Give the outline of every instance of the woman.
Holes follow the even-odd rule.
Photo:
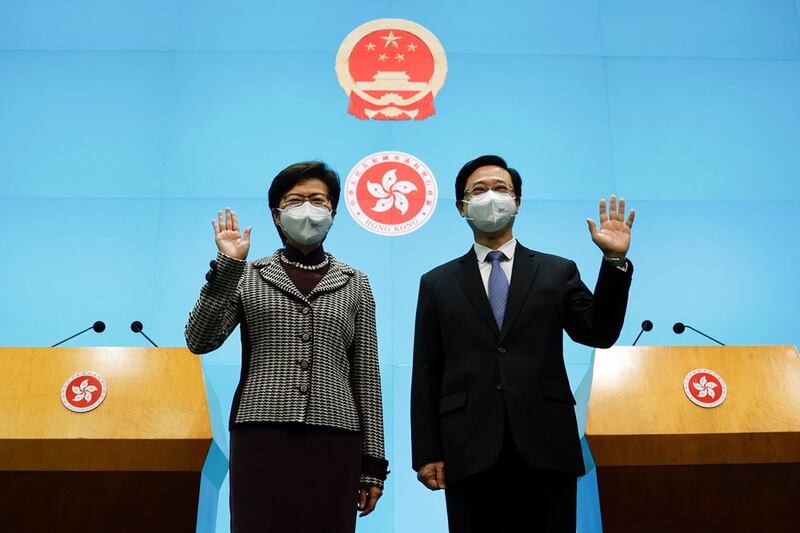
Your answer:
[[[305,162],[291,165],[276,175],[267,194],[273,219],[284,246],[271,256],[247,263],[251,226],[241,233],[236,214],[228,208],[212,222],[218,254],[186,326],[187,345],[193,353],[207,353],[219,347],[237,325],[241,324],[243,359],[240,381],[234,396],[229,425],[231,433],[230,471],[232,531],[353,532],[357,507],[363,517],[371,512],[380,498],[388,464],[384,457],[382,409],[376,336],[374,299],[366,276],[323,250],[322,243],[335,217],[341,186],[335,173],[322,162]]]

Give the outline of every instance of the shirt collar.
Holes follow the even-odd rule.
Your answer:
[[[502,252],[506,256],[507,260],[512,260],[513,258],[517,243],[517,239],[513,238],[498,248],[498,250]],[[493,250],[478,243],[474,243],[474,249],[479,263],[483,263],[486,259],[487,254]]]

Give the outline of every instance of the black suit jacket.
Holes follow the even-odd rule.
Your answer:
[[[603,260],[594,295],[585,286],[573,261],[528,249],[517,244],[502,332],[498,330],[480,275],[474,248],[460,258],[438,267],[421,277],[416,318],[411,403],[412,458],[415,471],[428,462],[444,460],[447,481],[454,481],[490,468],[498,457],[502,446],[506,419],[522,456],[535,467],[582,474],[584,470],[573,399],[563,359],[563,330],[576,342],[595,347],[609,347],[617,340],[623,324],[633,267],[629,262],[626,273]]]

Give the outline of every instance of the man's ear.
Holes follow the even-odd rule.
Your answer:
[[[280,226],[280,213],[278,209],[276,208],[272,208],[271,211],[272,217],[274,222],[276,226]]]
[[[456,200],[455,205],[461,217],[465,217],[466,216],[464,210],[464,205],[462,200]]]
[[[517,214],[519,210],[521,205],[521,198],[519,197],[518,196],[515,200],[517,208],[516,210]]]

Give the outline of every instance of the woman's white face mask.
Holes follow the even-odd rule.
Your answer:
[[[325,237],[331,226],[333,218],[331,210],[325,207],[315,206],[309,202],[305,202],[301,205],[279,210],[280,214],[280,226],[287,237],[293,241],[305,245],[319,244]]]
[[[507,226],[512,219],[516,216],[517,207],[515,198],[509,194],[490,190],[486,192],[475,196],[469,201],[463,200],[465,206],[465,218],[470,221],[480,230],[486,233],[492,233],[500,230]]]

